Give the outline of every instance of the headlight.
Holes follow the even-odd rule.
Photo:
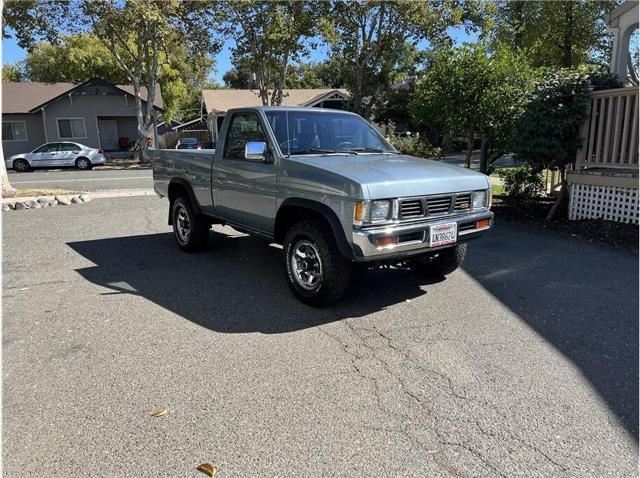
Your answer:
[[[389,218],[391,213],[391,200],[377,200],[372,202],[371,209],[371,222],[385,220]]]
[[[488,191],[485,190],[481,191],[475,191],[473,194],[473,209],[479,209],[486,208],[488,205],[488,197],[487,192]]]

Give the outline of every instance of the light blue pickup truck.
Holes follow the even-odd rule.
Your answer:
[[[190,252],[206,248],[211,224],[222,224],[282,245],[286,280],[297,298],[309,305],[321,306],[336,303],[347,291],[354,265],[361,263],[372,266],[384,263],[418,268],[432,274],[447,275],[460,266],[467,251],[467,241],[489,230],[493,221],[490,182],[485,175],[440,162],[402,155],[360,116],[347,112],[315,108],[259,107],[231,110],[226,114],[215,150],[186,151],[158,150],[152,152],[155,191],[170,201],[169,221],[180,249]]]

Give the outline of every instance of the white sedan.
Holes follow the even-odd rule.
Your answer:
[[[53,167],[74,166],[82,170],[87,170],[96,165],[102,165],[107,162],[102,149],[91,148],[78,143],[68,142],[54,142],[45,144],[28,153],[14,155],[5,160],[7,169],[14,169],[15,171],[22,172],[28,171],[33,168],[46,167]]]

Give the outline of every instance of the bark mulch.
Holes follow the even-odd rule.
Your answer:
[[[498,221],[502,220],[517,223],[526,223],[544,229],[553,230],[568,235],[586,240],[593,243],[604,244],[623,249],[638,254],[639,244],[639,229],[638,225],[614,222],[601,219],[588,219],[569,221],[567,210],[568,203],[559,208],[554,219],[549,221],[545,220],[547,214],[554,202],[555,198],[540,198],[526,205],[518,205],[505,201],[503,197],[494,197],[492,209]]]

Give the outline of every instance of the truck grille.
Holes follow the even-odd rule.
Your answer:
[[[420,199],[410,199],[408,200],[402,200],[400,206],[400,214],[403,219],[413,218],[418,217],[423,217],[424,213],[422,202]]]
[[[439,215],[448,213],[451,207],[452,199],[453,197],[450,196],[446,197],[426,198],[427,209],[428,215]]]
[[[467,210],[471,208],[471,193],[460,194],[456,195],[454,207],[455,211],[462,211]]]

